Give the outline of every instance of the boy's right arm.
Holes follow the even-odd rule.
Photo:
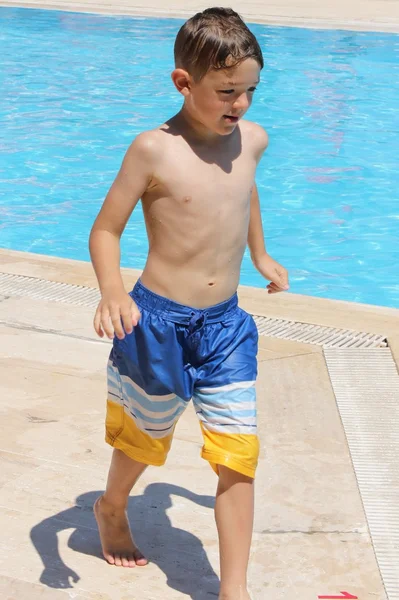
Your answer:
[[[119,172],[107,195],[91,231],[89,245],[91,258],[98,281],[102,297],[96,312],[94,320],[94,327],[97,333],[101,338],[106,334],[111,340],[115,334],[121,340],[124,336],[124,328],[127,333],[132,333],[133,326],[137,325],[140,315],[138,308],[124,288],[120,270],[120,239],[127,222],[133,210],[151,182],[156,146],[153,132],[146,132],[138,136],[127,151]]]

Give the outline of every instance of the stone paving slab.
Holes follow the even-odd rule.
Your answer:
[[[68,335],[69,337],[78,336],[94,342],[112,344],[107,338],[99,338],[93,328],[93,322],[95,309],[82,306],[74,306],[59,302],[46,301],[23,297],[9,297],[0,302],[0,323],[6,323],[14,327],[22,329],[24,328],[56,334]]]
[[[303,534],[295,532],[284,532],[280,535],[255,535],[250,574],[254,574],[258,571],[265,573],[264,565],[267,565],[267,575],[261,578],[254,578],[253,592],[254,598],[278,600],[317,600],[320,595],[340,596],[340,591],[346,591],[361,600],[386,600],[385,592],[380,580],[379,573],[374,569],[375,559],[366,534],[361,535],[348,533],[326,534]],[[290,567],[294,562],[295,568]]]
[[[309,344],[284,339],[274,338],[266,336],[259,336],[259,348],[258,361],[261,362],[268,358],[263,358],[263,352],[269,352],[275,354],[274,358],[278,358],[291,356],[295,356],[301,354],[318,353],[322,353],[322,347]]]
[[[4,600],[20,600],[29,598],[33,598],[36,600],[66,600],[72,598],[67,591],[60,591],[27,581],[19,580],[9,576],[0,576],[0,597]],[[104,600],[104,596],[97,594],[94,596],[90,596],[74,594],[73,597],[74,600]]]

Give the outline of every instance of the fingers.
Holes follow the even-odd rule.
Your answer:
[[[276,275],[271,282],[267,287],[268,293],[277,293],[289,290],[288,273],[286,269],[283,268],[275,270]]]
[[[129,307],[124,308],[123,312],[121,311],[123,326],[127,334],[132,333],[134,327],[137,326],[141,316],[140,312],[136,304],[132,301]]]
[[[129,299],[131,301],[120,303],[101,301],[98,307],[95,315],[93,324],[96,332],[100,337],[104,337],[104,333],[111,341],[115,336],[120,340],[124,339],[125,334],[131,334],[134,328],[139,322],[141,315],[137,306],[133,301]]]
[[[125,337],[125,333],[122,325],[120,308],[118,306],[117,308],[113,308],[110,317],[112,324],[114,332],[118,339],[122,339]]]
[[[96,311],[93,324],[96,332],[98,336],[102,338],[104,336],[104,332],[101,326],[101,312],[100,305],[99,305]]]
[[[124,330],[127,334],[131,334],[133,330],[133,329],[138,323],[140,317],[140,313],[136,310],[132,309],[131,311],[125,312],[121,314],[122,321]]]
[[[287,270],[283,268],[278,273],[279,277],[278,286],[279,287],[283,290],[287,290],[289,289],[288,272]]]
[[[133,325],[134,325],[131,311],[127,310],[128,311],[125,310],[122,314],[121,312],[121,317],[124,329],[127,334],[131,334],[133,330]]]
[[[114,334],[114,330],[110,322],[110,318],[108,309],[100,301],[100,303],[96,311],[93,323],[94,328],[99,337],[103,338],[105,333],[109,339],[113,339]]]
[[[113,339],[114,335],[114,329],[111,318],[110,313],[108,309],[104,307],[101,312],[101,325],[105,333],[109,339]]]
[[[141,314],[136,304],[134,303],[132,303],[131,311],[131,315],[133,326],[137,326],[141,317]]]
[[[279,293],[287,290],[286,289],[286,288],[281,287],[273,282],[267,286],[268,293]]]

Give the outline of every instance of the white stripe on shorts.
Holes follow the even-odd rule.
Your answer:
[[[237,389],[247,389],[255,386],[256,381],[245,381],[243,382],[239,382],[228,384],[223,386],[215,387],[211,387],[197,388],[196,391],[197,393],[206,394],[215,394],[215,393],[231,391]]]

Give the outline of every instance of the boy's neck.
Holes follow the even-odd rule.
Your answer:
[[[212,146],[218,143],[227,141],[230,136],[223,136],[210,130],[203,125],[200,121],[196,120],[194,116],[190,114],[185,105],[184,104],[181,110],[174,118],[177,125],[177,122],[182,129],[192,140],[201,143],[212,145]]]

